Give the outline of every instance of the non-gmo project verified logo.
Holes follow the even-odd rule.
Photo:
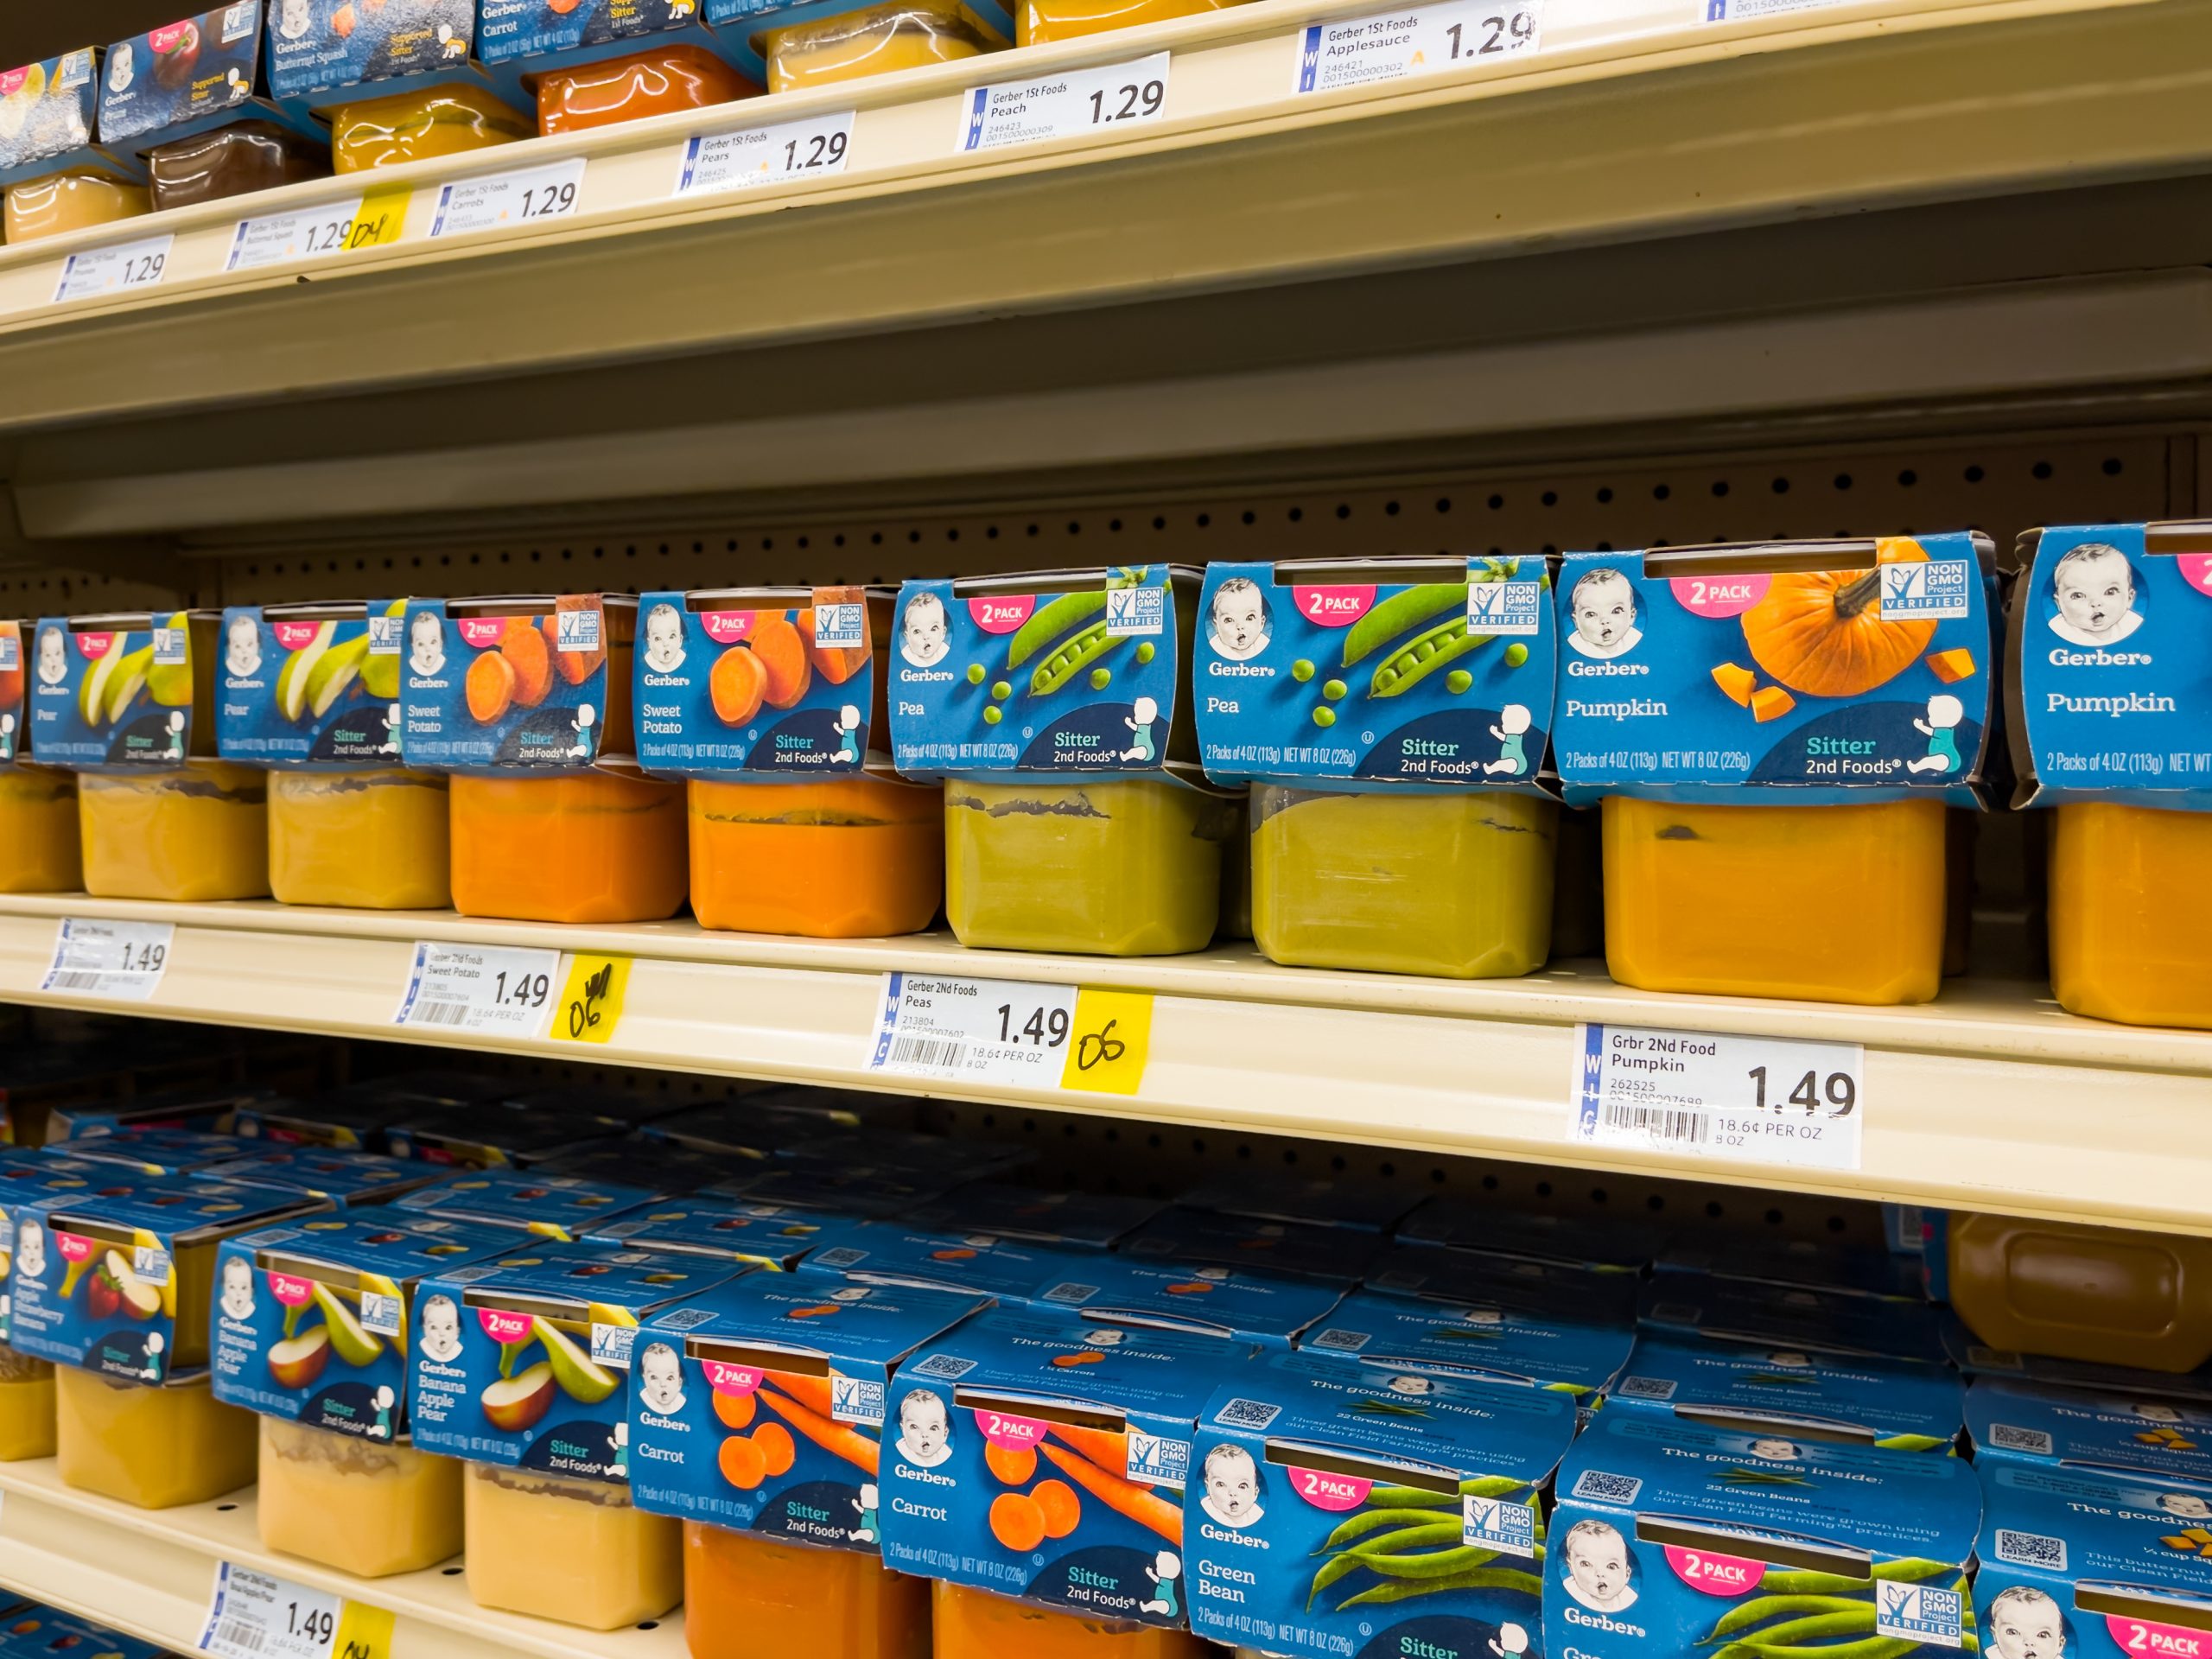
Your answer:
[[[1463,1545],[1525,1556],[1534,1556],[1535,1512],[1531,1506],[1498,1499],[1468,1496],[1464,1499]]]
[[[817,603],[813,608],[815,640],[818,647],[857,648],[867,644],[865,607],[858,602]]]
[[[557,649],[563,652],[594,652],[601,648],[601,613],[594,609],[563,611],[557,613],[556,636]]]
[[[1132,1481],[1181,1487],[1186,1481],[1191,1450],[1188,1441],[1151,1435],[1131,1425],[1128,1433],[1127,1478]]]
[[[1166,589],[1158,587],[1110,588],[1107,591],[1106,629],[1109,637],[1158,634],[1163,632]]]
[[[1934,1586],[1877,1580],[1877,1636],[1960,1649],[1963,1643],[1963,1600],[1957,1592]]]
[[[1535,635],[1541,632],[1544,606],[1542,584],[1532,582],[1491,582],[1478,581],[1469,582],[1468,624],[1471,632],[1492,635]]]
[[[1969,614],[1974,567],[1967,561],[1927,560],[1885,563],[1881,568],[1881,613],[1884,620],[1961,618]]]
[[[879,1382],[832,1374],[830,1378],[832,1412],[834,1421],[879,1426],[885,1421],[885,1387]]]

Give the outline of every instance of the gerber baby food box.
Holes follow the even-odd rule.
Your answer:
[[[456,80],[484,82],[485,77],[470,60],[477,26],[475,0],[266,0],[270,86],[275,96],[312,108]],[[357,90],[370,82],[396,84]],[[343,97],[316,97],[335,90]]]
[[[881,1474],[883,1552],[887,1566],[1100,1619],[1180,1628],[1188,1607],[1183,1496],[1198,1414],[1218,1386],[1244,1373],[1255,1351],[1246,1345],[1167,1333],[1069,1323],[996,1312],[979,1317],[922,1348],[899,1367],[888,1392]]]
[[[1259,1219],[1179,1207],[1164,1211],[1122,1243],[1121,1249],[1130,1256],[1249,1268],[1262,1272],[1318,1279],[1346,1287],[1356,1282],[1383,1247],[1381,1236],[1357,1230]]]
[[[1640,1281],[1632,1274],[1419,1244],[1393,1245],[1371,1264],[1363,1281],[1366,1290],[1397,1296],[1501,1306],[1541,1316],[1569,1314],[1583,1323],[1630,1330],[1634,1327]]]
[[[402,672],[403,750],[412,765],[451,772],[587,769],[604,762],[633,766],[630,660],[637,601],[628,596],[588,594],[409,601]]]
[[[1662,1229],[1642,1221],[1606,1215],[1586,1216],[1553,1212],[1522,1213],[1490,1200],[1440,1193],[1401,1221],[1395,1232],[1402,1241],[1450,1246],[1463,1250],[1622,1274],[1639,1274],[1665,1246],[1666,1234]]]
[[[0,620],[0,767],[14,763],[20,750],[25,753],[25,669],[22,624],[10,620]]]
[[[690,1254],[778,1271],[790,1271],[822,1243],[846,1236],[850,1225],[823,1215],[769,1209],[752,1213],[733,1201],[676,1202],[656,1205],[594,1230],[593,1238],[656,1252]]]
[[[1653,1409],[1719,1426],[1764,1424],[1790,1438],[1860,1441],[1894,1450],[1948,1452],[1955,1446],[1965,1413],[1964,1386],[1950,1369],[1770,1344],[1694,1341],[1649,1334],[1639,1338],[1621,1376],[1607,1393],[1608,1403],[1627,1409]]]
[[[16,1243],[10,1283],[10,1346],[35,1357],[152,1386],[207,1366],[216,1253],[223,1239],[276,1221],[328,1207],[291,1192],[185,1179],[132,1176],[118,1166],[118,1181],[84,1192],[49,1192],[23,1198],[15,1207]]]
[[[134,158],[126,158],[94,142],[99,90],[100,50],[87,47],[0,73],[0,188],[62,174],[90,173],[133,181],[143,179],[143,169]]]
[[[1407,559],[1209,565],[1192,669],[1198,738],[1206,774],[1217,783],[1352,783],[1367,785],[1534,785],[1543,766],[1551,721],[1554,645],[1545,561],[1482,558],[1461,562]]]
[[[2139,1476],[2154,1481],[2174,1479],[2212,1485],[2212,1402],[2086,1391],[2011,1379],[1978,1378],[1965,1393],[1966,1423],[1978,1459],[2014,1459]]]
[[[1703,1652],[1755,1656],[1820,1651],[1906,1659],[1957,1655],[1977,1637],[1967,1576],[1980,1521],[1980,1492],[1964,1459],[1795,1439],[1766,1430],[1701,1424],[1657,1413],[1607,1409],[1569,1451],[1557,1474],[1543,1590],[1545,1651],[1592,1659],[1675,1659]]]
[[[391,1206],[399,1211],[521,1230],[557,1242],[567,1242],[654,1201],[657,1195],[650,1189],[506,1170],[487,1170],[474,1173],[401,1195]]]
[[[2107,1659],[2147,1655],[2198,1659],[2212,1653],[2212,1487],[2098,1470],[2063,1468],[1992,1459],[1977,1465],[1985,1504],[1974,1599],[1985,1653],[2000,1659]]]
[[[742,589],[652,593],[640,599],[642,639],[634,668],[639,764],[656,775],[753,781],[817,781],[861,773],[884,731],[880,645],[890,627],[894,595],[888,588],[825,588]],[[878,771],[888,772],[887,756],[878,755]]]
[[[656,1318],[641,1331],[629,1392],[632,1497],[639,1509],[797,1542],[877,1554],[881,1548],[881,1444],[892,1417],[891,1374],[903,1358],[989,1305],[984,1298],[906,1287],[836,1285],[807,1278],[756,1275],[728,1284]]]
[[[70,1141],[72,1156],[92,1161],[119,1164],[153,1174],[182,1174],[236,1158],[245,1148],[234,1136],[198,1129],[177,1128],[124,1128],[113,1132]]]
[[[1563,1394],[1586,1410],[1594,1410],[1628,1359],[1635,1336],[1624,1326],[1580,1322],[1569,1314],[1541,1316],[1497,1303],[1458,1303],[1362,1291],[1350,1295],[1299,1341],[1301,1350],[1355,1360],[1366,1366],[1515,1385]]]
[[[194,720],[207,702],[195,691],[211,669],[219,613],[200,611],[40,619],[29,679],[31,749],[38,763],[79,771],[122,771],[149,766],[181,766],[188,755],[213,753],[214,742],[207,721]]]
[[[35,1198],[50,1194],[91,1194],[112,1187],[119,1189],[128,1181],[128,1175],[97,1163],[26,1148],[0,1147],[0,1344],[8,1341],[12,1303],[10,1279],[20,1249],[15,1212]]]
[[[246,120],[272,121],[310,137],[325,136],[308,117],[295,114],[264,95],[262,0],[237,1],[108,46],[103,66],[99,131],[104,143],[137,153],[169,142]]]
[[[1189,1614],[1195,1634],[1272,1655],[1477,1659],[1538,1655],[1546,1535],[1540,1495],[1574,1435],[1575,1411],[1559,1395],[1489,1388],[1410,1372],[1392,1374],[1301,1356],[1279,1356],[1226,1382],[1200,1414],[1185,1501]]]
[[[1974,807],[1989,718],[1992,649],[1985,572],[1993,551],[1986,537],[1966,532],[1882,540],[1781,543],[1570,555],[1560,569],[1557,600],[1562,649],[1554,755],[1568,802],[1583,805],[1611,793],[1679,800],[1741,798],[1746,789],[1784,791],[1800,804],[1896,800],[1931,793],[1954,805]]]
[[[522,1243],[510,1231],[433,1220],[406,1222],[381,1213],[315,1218],[230,1238],[219,1253],[211,1381],[217,1399],[257,1413],[342,1433],[391,1442],[404,1435],[410,1377],[409,1332],[420,1281],[427,1274],[516,1250]]]
[[[1001,772],[1162,774],[1178,764],[1193,777],[1196,745],[1189,709],[1189,637],[1197,608],[1200,574],[1182,567],[1146,566],[968,579],[908,582],[901,589],[889,658],[891,742],[898,772],[918,780]]]
[[[246,765],[337,770],[393,766],[399,757],[401,644],[406,601],[230,608],[222,613],[215,726],[220,758]]]
[[[342,1208],[377,1205],[401,1194],[446,1179],[442,1172],[411,1161],[364,1153],[321,1150],[317,1148],[259,1145],[213,1164],[193,1172],[202,1179],[284,1189],[328,1200]]]
[[[2204,644],[2212,620],[2212,523],[2156,523],[2035,530],[2021,536],[2016,554],[2026,574],[2015,591],[2010,625],[2017,671],[2011,690],[2012,753],[2021,782],[2015,804],[2044,806],[2099,800],[2178,810],[2212,810],[2212,750],[2204,723],[2212,707],[2212,655]]]
[[[626,1384],[639,1327],[647,1318],[680,1299],[694,1298],[748,1269],[692,1255],[641,1251],[585,1239],[428,1276],[418,1284],[410,1409],[416,1445],[422,1450],[476,1462],[620,1484],[630,1478]]]
[[[990,1235],[1079,1249],[1109,1249],[1163,1209],[1162,1201],[1130,1196],[1067,1192],[1041,1192],[1007,1183],[982,1181],[968,1184],[911,1212],[913,1225],[935,1233],[970,1226]]]
[[[1762,1343],[1929,1363],[1945,1362],[1945,1319],[1932,1305],[1800,1287],[1679,1274],[1656,1278],[1646,1287],[1638,1311],[1643,1328],[1695,1339]]]
[[[1046,1282],[1039,1292],[1039,1303],[1086,1323],[1174,1332],[1282,1350],[1340,1301],[1340,1287],[1323,1281],[1182,1262],[1139,1261],[1117,1253],[1079,1262],[1071,1271],[1077,1276]]]
[[[1813,1240],[1760,1238],[1734,1240],[1721,1248],[1678,1243],[1664,1249],[1653,1264],[1658,1274],[1691,1274],[1918,1300],[1925,1300],[1923,1264],[1918,1254],[1906,1255],[1872,1247],[1828,1244]]]
[[[1041,1311],[1048,1306],[1040,1300],[1046,1287],[1065,1287],[1070,1274],[1088,1274],[1085,1254],[978,1232],[926,1232],[880,1221],[852,1224],[833,1230],[798,1264],[801,1275],[821,1275],[866,1284],[903,1286],[961,1293]]]
[[[1224,1215],[1368,1232],[1386,1232],[1413,1207],[1402,1192],[1347,1177],[1309,1177],[1243,1171],[1204,1182],[1176,1200],[1183,1207]]]
[[[533,75],[550,67],[565,67],[636,53],[647,45],[693,46],[727,57],[719,40],[700,18],[698,0],[480,0],[481,51],[486,64],[506,64],[522,57],[533,60],[524,67]]]

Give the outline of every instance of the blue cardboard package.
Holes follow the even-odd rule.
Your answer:
[[[1789,1433],[1866,1440],[1891,1449],[1949,1452],[1964,1421],[1964,1389],[1949,1368],[1777,1345],[1678,1338],[1648,1333],[1640,1338],[1607,1399],[1621,1409],[1656,1409],[1699,1420],[1764,1423]]]
[[[1133,1258],[1177,1261],[1236,1267],[1287,1276],[1306,1277],[1346,1287],[1358,1281],[1383,1244],[1379,1236],[1357,1229],[1317,1225],[1212,1212],[1179,1206],[1164,1211],[1125,1239],[1118,1248]]]
[[[507,1228],[565,1243],[650,1204],[658,1196],[650,1189],[501,1169],[471,1173],[404,1194],[393,1201],[395,1210]]]
[[[2158,1481],[2173,1479],[2212,1485],[2212,1402],[2071,1389],[2023,1380],[1978,1377],[1966,1391],[1965,1416],[1978,1460],[2012,1459],[2088,1468]]]
[[[1190,1262],[1141,1260],[1115,1253],[1077,1262],[1070,1270],[1074,1276],[1046,1283],[1038,1293],[1040,1303],[1086,1323],[1180,1332],[1287,1350],[1298,1337],[1338,1305],[1343,1292],[1329,1282]]]
[[[1568,1311],[1541,1315],[1495,1302],[1463,1303],[1358,1290],[1349,1296],[1299,1340],[1300,1348],[1384,1369],[1478,1380],[1561,1393],[1587,1411],[1596,1409],[1628,1358],[1635,1336],[1626,1325],[1585,1321]]]
[[[1095,1257],[1087,1253],[982,1233],[922,1231],[885,1220],[850,1224],[828,1236],[800,1262],[798,1270],[802,1275],[821,1275],[866,1284],[912,1287],[967,1294],[1018,1307],[1043,1310],[1053,1306],[1042,1300],[1048,1287],[1066,1284],[1071,1275],[1086,1275]]]

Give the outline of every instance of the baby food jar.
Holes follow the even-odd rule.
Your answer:
[[[933,1620],[935,1659],[1202,1659],[1210,1645],[1184,1630],[1079,1618],[976,1589],[938,1581],[934,1585]]]
[[[787,785],[692,781],[689,785],[691,904],[701,926],[719,930],[833,938],[893,936],[926,930],[939,911],[944,880],[943,810],[936,790],[873,777],[853,777],[834,782]]]
[[[444,909],[448,904],[449,801],[446,779],[397,768],[356,772],[274,771],[268,774],[270,888],[283,903],[368,909]]]
[[[963,7],[950,0],[893,0],[886,3],[765,31],[753,41],[767,62],[770,92],[779,92],[973,57],[1004,46]]]
[[[329,154],[321,143],[270,121],[248,121],[156,146],[146,153],[152,207],[160,211],[277,188],[289,184],[330,176]]]
[[[2054,994],[2063,1007],[2074,1013],[2132,1024],[2212,1028],[2212,886],[2204,877],[2212,868],[2212,813],[2142,807],[2110,802],[2089,802],[2057,807],[2049,860],[2050,944]]]
[[[1548,954],[1552,915],[1556,806],[1548,799],[1497,791],[1412,795],[1323,793],[1263,784],[1254,785],[1252,851],[1254,938],[1263,953],[1277,963],[1469,978],[1522,975],[1541,965]]]
[[[0,1344],[0,1463],[48,1458],[55,1454],[56,1418],[54,1366]]]
[[[1127,956],[1184,953],[1205,948],[1220,924],[1222,859],[1233,816],[1230,802],[1219,795],[1153,778],[1125,777],[1069,784],[1040,778],[1011,782],[949,781],[945,785],[946,911],[952,931],[964,946]]]
[[[1241,0],[1020,0],[1016,16],[1017,44],[1026,47],[1219,10]]]
[[[1991,1348],[2173,1373],[2192,1372],[2212,1357],[2212,1239],[1955,1211],[1944,1217],[1941,1230],[1949,1302],[1975,1336]]]
[[[69,773],[31,767],[0,766],[0,893],[74,892],[82,886],[77,779]]]
[[[56,1452],[58,1472],[65,1484],[143,1509],[156,1510],[205,1502],[252,1484],[256,1477],[256,1439],[252,1414],[214,1401],[207,1376],[159,1388],[118,1381],[79,1368],[56,1368]],[[208,1311],[203,1305],[200,1313],[203,1332]]]
[[[181,766],[126,773],[83,773],[78,780],[84,889],[95,897],[197,902],[251,899],[269,896],[268,789],[264,773],[217,760],[189,760]]]
[[[679,1603],[683,1594],[683,1552],[680,1522],[637,1511],[626,1485],[569,1478],[531,1470],[471,1464],[464,1483],[467,1583],[472,1598],[484,1607],[537,1616],[595,1630],[608,1630],[662,1617]]]
[[[1945,808],[1938,799],[1808,806],[1688,804],[1611,797],[1602,801],[1606,962],[1613,979],[1640,989],[1883,1005],[1926,1002],[1940,989],[1945,933]],[[1836,925],[1811,925],[1826,916]]]
[[[460,1554],[463,1542],[461,1465],[416,1450],[263,1416],[260,1420],[257,1509],[261,1541],[267,1547],[367,1579],[421,1570]]]
[[[153,206],[148,187],[99,172],[64,173],[6,188],[4,207],[4,235],[7,245],[16,245],[54,236],[107,225],[151,213]]]
[[[760,1654],[805,1654],[811,1659],[931,1659],[929,1581],[887,1570],[874,1554],[790,1544],[685,1521],[683,1598],[687,1643],[692,1659],[750,1659]]]
[[[448,84],[342,105],[331,111],[332,159],[338,175],[416,161],[460,155],[532,137],[536,129],[527,118],[480,88]]]
[[[615,772],[588,772],[506,778],[456,776],[451,781],[452,898],[455,909],[468,916],[575,923],[652,921],[668,918],[683,907],[686,891],[686,822],[683,786]]]
[[[714,54],[694,45],[670,45],[632,55],[544,72],[536,79],[539,132],[550,136],[724,104],[761,93],[762,89]]]

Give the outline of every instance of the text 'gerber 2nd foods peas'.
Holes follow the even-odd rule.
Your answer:
[[[2012,595],[2012,751],[2022,783],[2016,805],[2056,807],[2056,841],[2050,862],[2050,938],[2054,995],[2070,1011],[2133,1023],[2212,1027],[2212,890],[2202,879],[2212,844],[2212,522],[2042,529],[2023,535],[2016,556],[2024,572]],[[2109,880],[2115,868],[2133,873],[2124,884]]]
[[[1642,988],[1882,1004],[1928,1001],[1939,988],[1945,938],[1946,805],[1974,810],[1990,709],[1989,540],[1961,533],[1880,540],[1766,543],[1569,556],[1557,584],[1561,668],[1554,753],[1569,804],[1603,803],[1607,965],[1616,980]],[[1854,925],[1841,932],[1808,923],[1827,912],[1847,893]]]

